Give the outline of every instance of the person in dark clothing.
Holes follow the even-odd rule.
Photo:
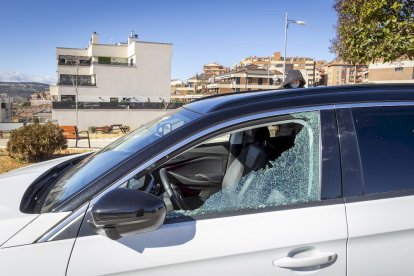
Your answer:
[[[282,87],[286,89],[293,88],[303,88],[306,83],[300,71],[298,70],[291,70],[287,75],[287,76],[283,84],[282,83]]]

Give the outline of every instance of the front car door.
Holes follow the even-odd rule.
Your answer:
[[[126,236],[116,241],[94,233],[89,226],[91,215],[87,213],[74,246],[66,275],[167,275],[188,275],[190,271],[202,275],[290,275],[294,272],[300,273],[307,272],[317,275],[346,275],[346,252],[347,230],[344,202],[341,198],[341,182],[336,124],[334,112],[330,110],[302,112],[281,112],[270,115],[256,115],[229,122],[220,129],[211,129],[212,133],[217,131],[221,134],[226,131],[226,127],[232,127],[233,134],[235,123],[248,121],[239,131],[265,127],[277,133],[267,141],[274,149],[279,145],[277,141],[287,140],[283,136],[290,135],[295,141],[278,154],[275,160],[266,160],[265,166],[243,175],[238,181],[209,196],[201,207],[193,210],[170,210],[164,224],[158,229],[150,232]],[[150,176],[157,182],[158,176]],[[122,181],[113,185],[123,185]],[[244,165],[248,166],[248,162],[244,160]]]

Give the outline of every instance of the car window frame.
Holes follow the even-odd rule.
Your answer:
[[[338,106],[336,107],[335,111],[337,115],[338,133],[340,138],[340,148],[347,148],[347,151],[341,150],[341,165],[342,183],[344,191],[344,199],[346,203],[401,197],[414,195],[414,188],[410,189],[390,191],[367,194],[365,192],[363,176],[363,170],[360,153],[354,118],[353,117],[352,110],[356,108],[394,107],[414,107],[414,102],[382,102],[372,104],[358,104]]]
[[[82,217],[82,222],[77,236],[79,237],[97,234],[88,229],[87,223],[91,209],[96,202],[104,195],[110,191],[117,188],[130,178],[140,172],[144,172],[151,165],[155,166],[157,162],[164,163],[166,159],[179,154],[198,144],[203,140],[205,141],[215,136],[229,132],[229,128],[239,129],[243,123],[247,126],[252,125],[271,123],[275,117],[288,116],[291,114],[305,112],[319,112],[320,119],[319,122],[320,126],[319,145],[322,150],[319,151],[320,157],[320,201],[293,204],[286,206],[274,206],[260,210],[232,213],[227,213],[222,217],[227,217],[237,215],[244,215],[248,213],[255,213],[293,209],[321,206],[326,205],[339,204],[343,203],[342,195],[330,192],[325,192],[325,183],[334,186],[334,191],[342,192],[340,170],[338,165],[329,166],[331,169],[337,167],[339,171],[332,173],[325,174],[330,171],[323,168],[333,162],[339,164],[339,154],[335,156],[335,151],[330,151],[330,156],[324,160],[325,149],[330,148],[325,146],[324,128],[325,120],[321,119],[329,117],[330,130],[329,134],[330,138],[331,147],[335,148],[339,148],[337,139],[335,139],[337,132],[336,120],[334,115],[335,105],[327,105],[325,106],[316,106],[286,109],[267,112],[235,118],[231,120],[217,124],[203,131],[197,133],[170,147],[160,154],[154,156],[129,173],[119,179],[98,193],[88,202],[73,212],[83,209],[78,216],[71,216],[73,220],[67,220],[58,225],[38,240],[43,241],[59,240],[59,236],[55,239],[58,228],[60,236],[67,238],[68,235],[64,234],[66,228],[70,228],[71,222],[76,220]],[[181,218],[172,219],[164,224],[177,223],[193,220],[190,216]],[[218,218],[205,215],[202,219]],[[329,113],[329,116],[324,116]]]
[[[315,107],[292,109],[287,109],[280,111],[268,112],[240,118],[215,126],[213,130],[197,135],[192,136],[194,137],[199,136],[182,147],[180,151],[166,154],[169,158],[172,156],[176,156],[189,149],[210,139],[238,129],[248,128],[252,126],[264,125],[279,121],[282,116],[290,116],[293,114],[307,112],[319,112],[319,126],[320,130],[319,139],[319,145],[322,150],[319,150],[320,190],[320,200],[283,206],[270,206],[265,208],[250,210],[250,209],[232,212],[231,211],[220,214],[210,214],[194,217],[183,217],[166,220],[165,224],[205,219],[209,219],[221,217],[226,217],[264,212],[301,208],[342,203],[342,191],[339,161],[339,150],[335,152],[323,150],[329,148],[322,139],[326,140],[327,136],[322,133],[322,124],[331,124],[331,130],[329,136],[337,136],[337,128],[334,113],[334,106],[325,106],[323,107]],[[127,174],[129,178],[125,177],[113,184],[109,189],[114,189],[120,186],[123,180],[126,180],[150,167],[155,168],[166,161],[162,161],[156,165],[154,161],[146,167],[142,165],[131,173]],[[335,148],[339,148],[338,139],[330,139],[331,147]],[[330,186],[335,187],[331,191],[327,192],[323,182],[329,183]],[[91,207],[98,201],[101,196],[98,196],[91,201]],[[332,162],[338,164],[332,166],[328,169],[323,169],[323,166],[328,167]],[[322,154],[326,155],[330,153],[330,156],[324,160]],[[336,172],[328,174],[328,172],[333,170],[336,168]],[[330,116],[326,116],[329,112]],[[253,118],[248,120],[245,118]]]

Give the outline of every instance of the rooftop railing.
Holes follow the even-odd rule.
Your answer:
[[[180,107],[184,104],[176,102],[78,102],[78,109],[175,109]],[[52,105],[53,109],[76,109],[76,103],[71,101],[69,102],[53,102]]]

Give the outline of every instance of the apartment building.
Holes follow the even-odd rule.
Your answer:
[[[374,63],[369,65],[367,75],[367,81],[371,83],[414,83],[414,60],[402,60],[390,63]]]
[[[218,63],[214,62],[215,63],[211,63],[203,65],[203,73],[206,75],[220,75],[230,71],[230,68],[224,66]]]
[[[50,86],[50,93],[54,100],[52,113],[53,119],[64,125],[77,125],[81,129],[86,129],[90,126],[95,126],[122,123],[128,125],[133,129],[147,122],[165,111],[164,104],[170,102],[170,93],[172,44],[140,41],[132,31],[127,41],[114,44],[104,44],[99,42],[99,35],[94,32],[86,48],[74,48],[56,47],[56,56],[58,80],[57,86]]]
[[[157,101],[161,98],[169,101],[170,93],[171,69],[172,44],[139,41],[132,32],[127,41],[114,44],[100,44],[98,34],[94,32],[86,48],[72,48],[56,47],[56,53],[58,84],[51,87],[51,93],[57,101],[75,101],[77,96],[79,102],[116,102],[126,99],[137,102],[145,100]]]
[[[184,102],[184,103],[192,101],[192,100],[201,98],[207,94],[207,84],[213,81],[215,75],[202,73],[203,74],[198,74],[188,79],[186,83],[182,82],[181,83],[177,82],[171,82],[171,101],[176,102]]]
[[[0,94],[0,122],[9,122],[11,121],[12,113],[12,109],[13,99],[12,97],[8,97],[7,94]]]
[[[302,73],[309,87],[313,86],[319,82],[318,76],[316,71],[317,61],[311,58],[307,57],[286,57],[286,72],[289,72],[291,70],[301,70]],[[267,56],[261,57],[255,56],[251,56],[243,59],[240,63],[241,66],[246,66],[251,64],[256,65],[260,68],[276,70],[283,72],[284,64],[284,58],[282,57],[280,52],[274,52],[272,56]]]
[[[327,85],[330,86],[338,85],[357,84],[364,83],[366,71],[368,70],[368,65],[353,65],[339,60],[335,60],[329,63],[326,67],[327,79]]]
[[[283,76],[282,72],[277,70],[265,69],[261,68],[257,65],[251,63],[250,65],[238,67],[224,74],[220,75],[214,77],[214,82],[207,85],[207,94],[220,94],[245,91],[264,90],[275,89],[279,87],[281,83]]]
[[[35,93],[31,94],[30,105],[33,106],[52,106],[52,100],[50,96],[49,92],[44,92],[42,93]]]

